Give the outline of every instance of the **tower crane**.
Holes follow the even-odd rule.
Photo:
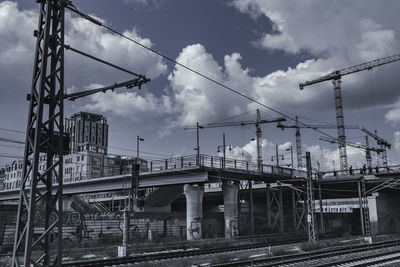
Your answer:
[[[347,75],[365,70],[370,70],[375,67],[381,66],[390,63],[395,62],[400,60],[400,54],[387,57],[378,59],[357,65],[339,70],[337,70],[313,80],[298,84],[301,91],[304,87],[325,81],[332,80],[334,90],[335,104],[337,125],[338,137],[339,141],[339,146],[340,166],[342,170],[346,171],[348,167],[347,160],[346,144],[346,140],[344,122],[343,107],[341,91],[341,77]]]
[[[262,154],[260,142],[261,141],[262,133],[260,124],[278,122],[286,121],[286,118],[283,117],[271,120],[262,120],[260,116],[260,112],[258,108],[256,111],[257,115],[256,120],[237,121],[233,122],[210,123],[209,124],[199,125],[189,126],[184,128],[185,130],[203,128],[210,128],[221,127],[236,126],[255,125],[256,129],[256,134],[257,154],[257,165],[259,169],[261,169],[262,159]]]
[[[387,153],[386,148],[391,148],[391,144],[387,141],[377,135],[375,131],[375,133],[370,132],[370,131],[363,127],[362,128],[361,130],[365,133],[370,136],[377,141],[377,144],[381,146],[382,152],[383,163],[384,167],[387,167]]]
[[[373,151],[379,154],[380,153],[384,151],[384,149],[380,148],[369,147],[368,138],[366,135],[366,144],[367,145],[357,144],[346,142],[346,145],[348,145],[355,148],[361,149],[366,151],[366,159],[368,168],[370,169],[372,168],[371,159],[371,153],[369,152]],[[341,142],[337,139],[330,138],[324,137],[320,137],[319,140],[332,143],[338,143]]]
[[[301,139],[300,128],[321,129],[332,129],[336,128],[336,125],[304,125],[300,126],[298,122],[298,118],[296,115],[296,121],[295,125],[284,125],[280,123],[277,124],[277,127],[282,129],[283,130],[286,128],[291,128],[296,129],[295,137],[296,141],[296,146],[297,162],[298,168],[299,168],[303,167],[302,158],[301,143]],[[348,125],[350,126],[345,126],[345,128],[350,129],[358,129],[359,127],[355,125]]]

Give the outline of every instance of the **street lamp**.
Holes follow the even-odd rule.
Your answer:
[[[144,141],[145,140],[138,135],[137,138],[137,154],[136,161],[139,162],[139,143],[140,141]]]
[[[137,156],[135,162],[137,164],[133,164],[132,167],[131,186],[129,201],[130,202],[129,204],[130,210],[133,210],[133,206],[134,190],[134,175],[136,176],[135,179],[137,179],[136,183],[135,181],[135,186],[136,194],[138,193],[139,177],[139,170],[141,165],[141,161],[139,159],[139,144],[142,140],[143,141],[145,140],[138,135],[137,136]]]
[[[294,174],[293,171],[294,167],[293,162],[293,148],[291,145],[290,148],[287,148],[286,151],[289,151],[290,149],[291,157],[291,169],[292,169],[291,171],[291,175],[293,179]]]
[[[281,157],[282,162],[284,159],[284,155],[282,154],[278,154],[278,145],[276,145],[276,154],[275,156],[271,156],[271,162],[272,160],[273,162],[275,157],[277,165],[279,168],[279,159],[280,155]]]
[[[225,144],[225,133],[223,133],[223,145],[221,146],[217,146],[217,152],[220,152],[220,148],[224,149],[223,150],[223,168],[225,168],[226,150],[227,145],[229,147],[229,151],[233,150],[232,149],[232,146],[230,144],[228,145]]]
[[[286,151],[290,151],[291,155],[291,167],[293,170],[294,166],[293,163],[294,165],[293,160],[293,148],[291,145],[290,148],[287,148]]]
[[[204,127],[200,125],[199,125],[198,121],[196,124],[197,142],[197,147],[193,149],[197,151],[196,161],[196,165],[199,165],[200,161],[200,154],[199,137],[199,129],[203,129]]]

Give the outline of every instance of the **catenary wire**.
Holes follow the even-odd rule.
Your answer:
[[[123,38],[128,40],[145,49],[185,69],[200,76],[201,77],[213,83],[218,85],[227,90],[261,106],[293,121],[297,121],[293,117],[288,115],[257,100],[253,98],[218,81],[198,71],[179,62],[175,60],[169,56],[147,46],[123,34],[88,15],[79,11],[77,7],[71,4],[65,8],[67,8],[80,16],[85,19],[99,26],[104,28],[113,33]],[[321,130],[310,127],[304,122],[298,121],[298,123],[306,127],[308,127],[321,134],[331,138],[336,139],[336,138],[329,134]],[[360,148],[355,148],[361,151],[364,150]],[[348,142],[342,141],[346,144]]]

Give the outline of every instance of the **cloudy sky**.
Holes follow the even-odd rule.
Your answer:
[[[276,0],[114,0],[72,1],[83,12],[93,15],[109,26],[137,41],[158,51],[268,106],[292,117],[297,116],[306,124],[336,124],[332,84],[328,81],[307,87],[301,92],[297,85],[333,71],[382,57],[400,53],[398,13],[400,2],[396,0],[375,1],[371,0],[306,0],[302,1]],[[183,130],[184,126],[220,121],[246,113],[248,114],[231,120],[255,120],[255,110],[259,107],[263,119],[281,117],[272,111],[247,100],[138,46],[78,17],[67,10],[66,17],[65,43],[137,73],[144,74],[152,80],[141,89],[122,89],[104,94],[100,94],[64,104],[67,116],[79,111],[85,111],[104,114],[109,123],[111,153],[131,155],[136,148],[136,136],[140,135],[146,140],[141,143],[141,155],[147,159],[193,154],[196,140],[195,131]],[[38,6],[35,1],[0,1],[0,120],[1,124],[0,137],[23,141],[24,134],[4,130],[25,131],[28,105],[26,95],[30,91],[35,40],[31,32],[37,28]],[[363,126],[372,131],[377,130],[379,134],[394,145],[388,154],[392,164],[400,164],[400,90],[398,90],[400,61],[370,70],[343,77],[342,82],[345,124]],[[123,81],[133,77],[65,51],[65,91],[72,92]],[[201,129],[200,140],[201,153],[216,155],[217,146],[222,143],[222,133],[225,132],[227,143],[232,144],[233,150],[228,153],[228,157],[255,159],[254,126]],[[320,133],[307,129],[302,131],[303,151],[311,151],[314,167],[318,159],[322,169],[339,168],[337,145],[319,141]],[[279,130],[272,124],[263,124],[263,161],[270,164],[277,143],[285,159],[284,164],[290,164],[290,153],[284,149],[295,145],[294,129]],[[7,156],[23,155],[19,144],[0,142],[0,167],[13,160]],[[364,151],[348,148],[349,163],[355,167],[363,166],[365,160]],[[364,134],[359,130],[346,130],[348,141],[364,143]],[[322,130],[335,137],[336,129]],[[377,145],[370,138],[370,144]]]

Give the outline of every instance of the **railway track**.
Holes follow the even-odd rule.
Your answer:
[[[164,260],[197,256],[205,255],[209,255],[221,253],[248,250],[262,248],[275,245],[281,245],[302,242],[306,240],[303,238],[297,238],[284,241],[276,241],[265,243],[249,244],[245,245],[222,247],[217,248],[199,249],[186,250],[182,251],[165,252],[150,254],[133,256],[129,256],[121,258],[102,259],[96,260],[72,261],[74,262],[65,263],[62,265],[67,267],[74,266],[78,267],[83,266],[94,266],[98,267],[103,266],[115,266],[132,263],[148,262],[149,261]]]
[[[308,252],[289,255],[275,256],[259,259],[255,259],[211,265],[220,267],[225,266],[297,266],[295,265],[304,266],[370,266],[373,264],[383,263],[400,259],[400,249],[396,249],[395,251],[385,252],[379,252],[367,255],[356,256],[338,260],[334,260],[331,258],[347,255],[366,252],[372,253],[372,251],[387,248],[392,248],[400,245],[400,240],[396,240],[392,241],[387,241],[370,244],[365,244],[335,247]]]
[[[330,265],[337,266],[359,266],[357,267],[366,266],[371,266],[381,264],[389,264],[393,263],[398,262],[400,261],[400,249],[397,249],[399,250],[387,252],[377,253],[373,255],[363,256],[358,257],[344,260],[340,260],[331,262]],[[326,266],[326,264],[320,264],[315,266],[318,267]]]

